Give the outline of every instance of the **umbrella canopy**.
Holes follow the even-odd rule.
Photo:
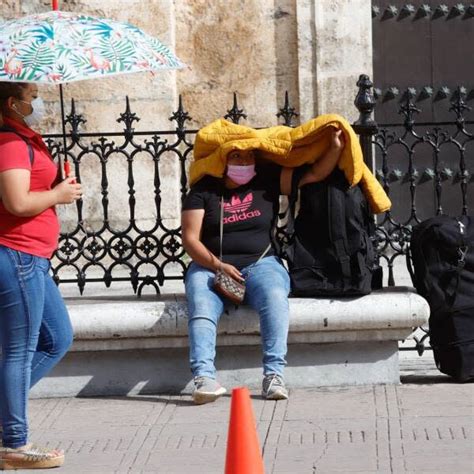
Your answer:
[[[62,83],[111,76],[121,74],[169,69],[178,69],[185,66],[168,48],[157,39],[145,33],[133,25],[108,19],[98,18],[83,14],[58,11],[58,0],[52,0],[53,11],[10,20],[0,24],[0,81],[45,84],[59,84],[64,153],[65,158],[64,171],[65,177],[70,173],[66,147],[65,115]],[[62,173],[61,157],[57,156],[59,167]]]
[[[0,23],[0,81],[41,83],[46,84],[60,84],[75,81],[135,72],[182,68],[184,64],[161,42],[138,28],[129,24],[112,20],[93,17],[88,15],[56,11],[28,16]]]

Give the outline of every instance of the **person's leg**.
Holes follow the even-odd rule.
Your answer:
[[[216,352],[216,344],[217,326],[221,315],[224,309],[224,304],[221,298],[212,288],[214,273],[199,265],[192,263],[186,273],[185,284],[186,295],[188,304],[188,328],[190,351],[190,366],[194,377],[196,389],[193,394],[193,398],[196,403],[206,403],[214,400],[224,393],[225,389],[215,381],[216,371],[214,363]]]
[[[72,344],[73,338],[73,331],[67,310],[63,299],[57,286],[48,272],[49,268],[49,263],[45,269],[44,281],[45,291],[45,299],[43,312],[39,335],[38,345],[31,364],[31,376],[30,387],[34,386],[43,377],[57,364],[66,353]]]
[[[0,449],[0,469],[8,470],[15,469],[38,469],[62,466],[64,459],[64,451],[38,447],[33,444],[27,444],[28,432],[27,414],[28,392],[32,382],[31,371],[32,361],[39,356],[36,373],[44,375],[53,365],[45,361],[45,354],[49,349],[53,356],[47,359],[58,361],[57,355],[64,352],[65,340],[70,341],[70,336],[67,332],[67,323],[54,326],[53,321],[57,318],[51,315],[52,309],[47,307],[57,304],[56,297],[46,282],[48,278],[54,284],[48,274],[50,264],[48,260],[19,252],[0,246],[0,267],[2,271],[0,275],[0,344],[2,348],[2,359],[0,369],[0,419],[3,431],[2,447]],[[65,335],[57,336],[57,331],[65,331]],[[45,307],[47,315],[43,325],[43,319]],[[40,333],[42,340],[38,348]],[[45,295],[48,302],[45,306]],[[36,381],[41,377],[37,376]]]
[[[186,294],[188,305],[188,324],[190,351],[190,362],[191,370],[194,376],[203,376],[215,378],[215,368],[214,364],[217,327],[220,317],[224,309],[224,304],[221,298],[212,288],[214,273],[209,270],[194,263],[192,263],[186,274],[185,285]]]
[[[16,448],[26,444],[28,435],[27,414],[28,393],[30,385],[31,364],[37,345],[43,310],[44,300],[44,273],[37,269],[39,258],[19,252],[0,246],[0,319],[0,343],[2,347],[2,359],[0,369],[0,413],[2,418],[3,436],[3,446],[11,448]]]
[[[246,276],[246,293],[245,302],[249,303],[260,315],[260,328],[263,350],[264,390],[267,393],[270,382],[274,388],[281,385],[284,389],[283,374],[286,364],[287,342],[289,322],[289,307],[288,296],[290,288],[290,280],[287,272],[277,257],[270,256],[263,259],[253,266],[243,269],[242,273]],[[277,398],[287,398],[286,390],[281,390]]]

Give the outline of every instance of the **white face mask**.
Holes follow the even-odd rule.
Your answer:
[[[46,112],[44,103],[41,97],[38,97],[29,102],[22,100],[20,101],[29,104],[32,106],[33,110],[31,114],[25,116],[21,114],[23,119],[28,126],[33,126],[39,123],[44,117]]]

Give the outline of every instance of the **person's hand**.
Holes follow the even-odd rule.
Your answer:
[[[82,197],[82,187],[80,183],[77,183],[75,176],[69,176],[64,180],[54,187],[54,191],[56,192],[58,204],[70,204],[76,201]]]
[[[342,130],[333,130],[330,141],[330,145],[331,149],[342,151],[344,147],[345,143],[344,136]]]
[[[234,266],[230,264],[222,263],[220,269],[221,269],[226,273],[236,280],[240,282],[242,282],[245,280],[239,270]]]

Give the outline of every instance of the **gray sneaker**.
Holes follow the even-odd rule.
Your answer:
[[[226,392],[226,389],[219,384],[216,380],[209,377],[203,376],[196,376],[194,379],[195,389],[192,396],[193,400],[195,404],[202,404],[209,403],[214,401]]]
[[[279,400],[288,399],[288,392],[285,386],[284,380],[280,375],[276,374],[269,374],[264,377],[262,384],[262,397],[268,400]]]

